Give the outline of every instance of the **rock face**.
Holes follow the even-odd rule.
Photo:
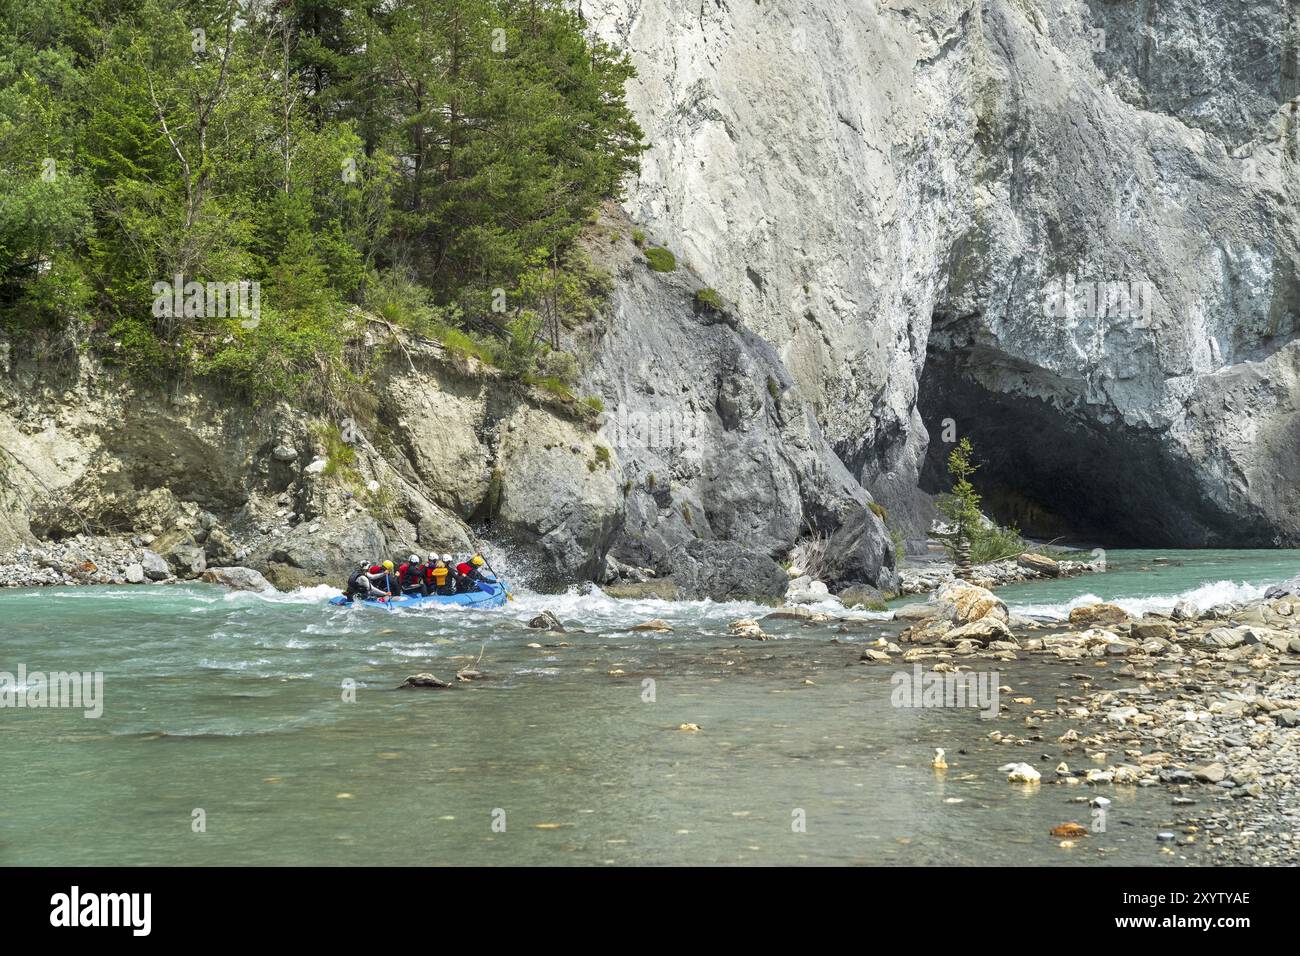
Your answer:
[[[791,0],[778,4],[699,4],[691,0],[585,0],[582,11],[599,34],[629,50],[640,74],[630,97],[651,147],[625,206],[655,241],[668,245],[779,351],[834,448],[900,527],[916,535],[927,506],[913,491],[924,461],[926,490],[942,488],[946,443],[928,441],[948,424],[971,438],[984,465],[975,480],[996,515],[1048,536],[1071,530],[1152,545],[1266,545],[1300,543],[1300,291],[1296,112],[1300,18],[1294,4],[1185,0],[1123,5],[1095,0],[904,0],[886,5],[843,0]]]
[[[689,593],[716,593],[712,582],[702,590],[694,568],[703,559],[730,560],[736,549],[711,549],[704,544],[730,541],[767,560],[741,562],[742,581],[729,581],[737,573],[720,567],[717,580],[735,583],[749,594],[779,594],[771,560],[782,557],[809,531],[836,536],[836,560],[825,579],[829,585],[870,584],[891,590],[895,585],[893,544],[882,522],[869,509],[872,498],[849,473],[825,439],[813,411],[773,346],[748,329],[744,312],[699,310],[692,304],[700,283],[685,267],[667,275],[651,271],[629,238],[627,223],[590,248],[593,259],[615,277],[610,313],[588,346],[595,360],[585,378],[586,389],[601,397],[605,410],[601,431],[620,467],[610,472],[621,500],[622,517],[611,539],[612,551],[621,562],[676,574],[684,547],[691,576],[684,589]]]

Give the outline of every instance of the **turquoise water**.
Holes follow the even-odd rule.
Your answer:
[[[1170,610],[1179,598],[1186,598],[1203,607],[1225,602],[1240,601],[1261,597],[1267,586],[1300,574],[1300,550],[1109,550],[1105,552],[1107,573],[1006,586],[998,590],[999,596],[1020,612],[1054,614],[1075,606],[1103,600],[1118,603],[1132,614],[1150,610]]]
[[[866,614],[849,632],[765,623],[778,640],[749,643],[727,635],[728,621],[766,612],[751,605],[612,600],[601,594],[529,595],[498,612],[429,609],[394,613],[325,607],[327,588],[268,598],[188,585],[0,592],[0,671],[102,671],[104,714],[92,719],[73,709],[0,709],[0,750],[5,756],[5,785],[0,790],[0,864],[575,864],[792,863],[1017,864],[1196,863],[1196,847],[1162,855],[1153,832],[1177,819],[1168,792],[1114,788],[1110,828],[1063,850],[1046,830],[1069,819],[1088,824],[1088,807],[1072,802],[1082,788],[1009,786],[997,766],[1025,759],[1051,777],[1061,723],[1027,748],[994,744],[990,731],[1027,733],[1018,719],[988,721],[963,708],[919,710],[892,707],[890,678],[902,665],[858,665],[861,643],[898,630]],[[1182,564],[1144,573],[1154,552],[1112,553],[1110,574],[1004,589],[1014,605],[1061,606],[1082,594],[1142,597],[1289,577],[1297,565],[1296,552],[1163,553]],[[999,680],[1045,705],[1069,689],[1069,667],[1022,661],[1007,667]],[[447,679],[479,657],[486,679],[442,691],[394,691],[406,675],[427,670]],[[570,629],[563,635],[532,632],[524,623],[542,608],[554,609]],[[651,616],[667,619],[676,630],[660,635],[626,630]],[[933,747],[948,751],[948,771],[930,769]]]

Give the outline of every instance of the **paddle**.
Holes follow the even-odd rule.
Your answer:
[[[497,581],[501,584],[508,601],[513,601],[514,597],[509,591],[494,568],[485,559],[484,565]]]

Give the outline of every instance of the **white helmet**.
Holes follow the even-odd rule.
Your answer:
[[[439,560],[437,554],[431,553],[428,557],[427,561],[431,564],[435,563]]]
[[[408,564],[418,564],[420,560],[418,555],[413,554],[408,557]]]
[[[442,562],[449,563],[453,561],[452,556],[449,554],[443,554],[441,558]]]

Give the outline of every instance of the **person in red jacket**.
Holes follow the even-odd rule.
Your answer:
[[[420,563],[418,555],[409,555],[407,562],[398,567],[398,579],[402,593],[415,595],[428,596],[429,590],[426,581],[426,567]]]
[[[479,587],[475,580],[474,569],[467,561],[462,561],[455,566],[455,584],[457,593],[466,593],[480,591]]]

